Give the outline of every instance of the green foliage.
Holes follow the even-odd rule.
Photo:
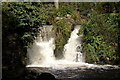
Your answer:
[[[8,19],[6,18],[4,19],[3,17],[4,22],[8,22],[6,23],[8,24],[4,23],[3,24],[4,31],[5,30],[10,28],[11,29],[17,30],[16,31],[21,37],[21,38],[23,41],[25,45],[26,46],[32,42],[33,42],[34,38],[34,36],[37,36],[38,30],[39,32],[38,28],[41,27],[42,24],[50,24],[52,23],[49,21],[53,20],[50,18],[53,18],[55,13],[54,12],[55,9],[53,5],[53,3],[46,4],[44,3],[38,3],[32,2],[34,3],[28,2],[30,3],[26,2],[20,2],[16,3],[12,2],[13,3],[5,3],[7,2],[3,3],[3,8],[2,6],[3,10],[3,15],[4,17],[8,17]],[[10,25],[13,24],[15,25]]]
[[[119,13],[120,11],[120,7],[119,9],[120,5],[120,2],[112,2],[114,3],[108,2],[105,3],[99,2],[95,4],[95,7],[96,5],[95,10],[100,13]]]
[[[68,3],[69,4],[63,3],[62,4],[61,2],[60,7],[57,11],[57,16],[64,16],[68,14],[72,15],[74,10],[74,7],[72,6]]]
[[[97,63],[96,62],[101,64],[106,63],[110,63],[114,64],[115,62],[118,58],[119,57],[118,52],[118,37],[119,33],[118,35],[119,30],[118,21],[116,21],[120,16],[120,14],[115,13],[103,14],[99,14],[94,11],[95,12],[90,13],[88,18],[87,22],[83,23],[84,35],[84,41],[83,45],[85,50],[84,50],[86,54],[86,58],[87,62],[93,63]]]
[[[68,39],[69,39],[71,31],[72,31],[72,26],[73,28],[72,24],[68,23],[66,20],[62,19],[62,20],[55,21],[57,20],[54,21],[57,22],[53,24],[53,30],[54,30],[56,34],[55,39],[55,43],[56,49],[55,52],[57,56],[59,50],[63,50],[64,45],[66,44]],[[62,51],[61,54],[62,56]]]

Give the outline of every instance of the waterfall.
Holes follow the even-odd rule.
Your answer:
[[[52,30],[52,26],[46,26],[40,27],[40,33],[33,43],[32,48],[30,48],[26,51],[28,51],[27,55],[27,59],[28,63],[26,67],[32,71],[41,72],[49,72],[57,75],[58,77],[58,74],[63,76],[65,72],[68,75],[70,75],[70,73],[74,76],[76,76],[77,73],[75,72],[81,72],[81,70],[88,69],[92,70],[93,69],[97,70],[100,69],[109,69],[109,68],[113,69],[117,68],[116,69],[120,68],[118,66],[106,65],[97,65],[85,63],[84,60],[82,50],[82,35],[79,36],[77,35],[79,31],[80,27],[80,25],[76,25],[78,26],[75,26],[73,31],[71,33],[70,37],[67,42],[67,43],[64,47],[63,54],[64,54],[62,59],[59,60],[55,58],[54,52],[55,48],[54,37],[54,32]],[[73,74],[74,73],[76,74]]]
[[[28,61],[28,65],[35,65],[46,64],[53,63],[54,60],[55,62],[54,51],[55,48],[54,43],[53,33],[54,33],[52,30],[52,26],[42,26],[44,27],[40,27],[40,31],[39,35],[34,42],[32,48],[27,49],[28,55],[27,53]]]
[[[68,61],[75,62],[83,62],[84,61],[83,58],[83,54],[81,53],[82,51],[82,45],[81,47],[82,41],[82,35],[78,36],[77,33],[79,32],[80,26],[76,26],[74,30],[72,32],[67,44],[64,46],[64,53],[63,51],[64,55],[64,59]]]
[[[64,47],[64,52],[63,50],[64,58],[60,60],[56,60],[55,56],[54,55],[55,46],[54,41],[54,32],[52,30],[52,26],[44,26],[40,28],[40,33],[39,35],[34,42],[32,48],[30,48],[26,51],[28,51],[27,57],[28,55],[28,65],[56,65],[69,64],[73,64],[74,67],[74,64],[73,63],[84,62],[83,58],[83,54],[81,53],[82,49],[82,35],[78,36],[77,33],[79,32],[80,26],[79,24],[77,27],[76,25],[74,29],[71,33],[71,35],[67,43]]]

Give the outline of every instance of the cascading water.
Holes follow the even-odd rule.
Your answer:
[[[54,69],[65,69],[66,67],[69,68],[77,67],[80,68],[81,67],[86,68],[84,67],[88,68],[97,67],[97,68],[101,67],[101,68],[105,67],[105,68],[113,65],[106,65],[108,66],[104,65],[105,66],[101,65],[102,66],[98,65],[90,64],[84,62],[84,60],[82,50],[82,35],[78,36],[77,34],[80,28],[80,25],[77,25],[72,32],[67,44],[64,47],[64,52],[63,50],[64,57],[60,60],[56,60],[54,53],[55,48],[54,39],[54,32],[52,30],[52,26],[45,26],[40,28],[40,35],[38,36],[33,44],[32,48],[28,49],[28,55],[27,53],[28,59],[28,65],[25,67],[40,67],[38,68],[43,67],[41,68],[50,67],[48,68],[52,67]]]
[[[53,42],[54,39],[52,37],[49,41],[45,41],[39,42],[35,41],[35,43],[33,45],[32,49],[30,49],[28,50],[29,56],[29,64],[33,65],[37,65],[44,64],[53,63],[53,62],[55,59],[53,54],[54,52],[53,51],[55,48]]]
[[[72,32],[67,44],[64,46],[64,58],[66,61],[77,62],[84,62],[83,58],[83,54],[81,53],[82,51],[82,45],[81,47],[82,41],[82,35],[78,36],[77,33],[79,32],[80,26],[76,26],[74,30]]]
[[[76,26],[74,30],[72,32],[67,44],[64,47],[64,52],[63,50],[64,56],[64,58],[60,60],[56,60],[54,55],[54,51],[55,47],[54,40],[53,36],[49,35],[52,33],[52,28],[51,28],[47,26],[48,27],[43,27],[41,31],[40,30],[40,34],[36,39],[34,43],[32,48],[30,49],[28,49],[28,65],[59,65],[63,64],[64,61],[64,64],[71,64],[79,62],[83,62],[84,61],[83,58],[83,54],[81,53],[82,49],[82,45],[81,47],[82,42],[81,39],[82,41],[82,36],[83,35],[79,36],[77,34],[80,28],[80,26]],[[52,35],[54,35],[53,33]]]
[[[28,65],[26,67],[30,70],[34,72],[39,73],[45,72],[50,73],[54,75],[56,79],[65,80],[74,79],[72,80],[82,79],[88,77],[88,80],[92,76],[93,78],[97,76],[99,79],[101,74],[102,75],[104,72],[100,73],[102,72],[96,74],[96,72],[94,71],[98,70],[98,72],[104,69],[105,71],[108,69],[110,71],[109,69],[114,69],[118,70],[119,68],[118,66],[110,65],[99,65],[89,64],[84,62],[83,53],[81,52],[82,50],[82,35],[78,36],[77,34],[80,28],[80,25],[79,25],[75,27],[75,28],[72,32],[70,37],[67,43],[64,47],[64,52],[63,50],[64,57],[60,60],[56,60],[55,56],[54,55],[55,46],[54,41],[54,32],[52,30],[52,26],[44,26],[40,28],[40,35],[38,36],[33,44],[32,48],[28,49]],[[106,74],[106,71],[105,73],[108,77],[108,75],[110,73],[112,72],[109,72]],[[114,71],[114,73],[118,75],[120,73],[115,73]],[[104,77],[104,74],[103,76],[100,77]],[[92,74],[91,72],[92,69]],[[114,77],[116,76],[115,74]]]
[[[54,38],[51,37],[53,37],[52,26],[43,26],[45,27],[41,27],[40,30],[40,35],[38,36],[33,44],[32,48],[31,48],[27,50],[28,52],[28,65],[40,65],[54,63],[55,59],[54,54],[55,45],[54,47]]]

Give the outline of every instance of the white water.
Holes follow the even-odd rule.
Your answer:
[[[66,67],[69,68],[73,68],[82,67],[80,68],[84,67],[88,68],[92,67],[90,68],[99,67],[97,68],[102,67],[107,67],[112,65],[99,66],[101,65],[99,65],[89,64],[84,62],[83,53],[81,53],[82,49],[82,35],[78,36],[77,34],[80,28],[80,26],[76,26],[74,30],[73,30],[69,39],[67,43],[64,47],[64,52],[63,50],[64,57],[60,60],[56,60],[55,56],[54,55],[55,46],[54,41],[52,29],[50,26],[45,27],[41,28],[41,31],[39,36],[38,36],[33,44],[32,48],[28,49],[28,53],[27,55],[28,59],[27,62],[28,60],[28,65],[25,67],[46,67],[50,68],[51,67],[55,69],[65,69]]]
[[[79,51],[82,51],[82,47],[81,44],[82,44],[81,40],[81,36],[78,36],[77,34],[80,28],[80,26],[76,26],[74,30],[72,32],[67,44],[64,47],[64,52],[63,50],[64,56],[64,58],[60,60],[56,60],[54,54],[55,45],[54,42],[54,38],[52,38],[52,37],[48,39],[47,37],[50,35],[46,36],[45,34],[46,32],[49,33],[50,31],[49,29],[49,32],[47,32],[48,30],[43,29],[43,31],[41,31],[39,36],[36,39],[32,47],[33,48],[28,49],[28,65],[33,65],[31,66],[36,65],[47,66],[51,66],[55,65],[58,66],[64,64],[62,65],[68,66],[66,65],[71,66],[69,65],[74,66],[74,64],[78,64],[78,62],[83,62],[84,60],[83,61],[83,56],[81,52]],[[44,37],[41,37],[41,35],[43,35],[44,33]]]
[[[82,45],[81,47],[82,41],[82,35],[80,36],[77,35],[78,31],[79,33],[80,26],[76,26],[74,30],[72,32],[67,44],[64,46],[64,58],[66,61],[75,62],[84,62],[83,57],[83,53],[81,53],[82,49]]]
[[[28,54],[27,53],[28,61],[28,65],[44,65],[54,63],[55,59],[54,54],[55,45],[54,44],[54,38],[50,37],[52,34],[51,35],[52,31],[51,32],[52,28],[51,26],[43,26],[45,27],[41,28],[40,33],[41,34],[37,37],[32,46],[33,47],[27,50]]]
[[[55,60],[54,56],[54,52],[53,51],[55,48],[53,42],[53,38],[52,38],[48,41],[38,42],[34,41],[36,42],[34,43],[32,48],[30,49],[28,49],[29,63],[29,64],[34,65],[46,64],[53,63],[54,59]]]

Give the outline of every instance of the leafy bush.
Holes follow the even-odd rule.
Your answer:
[[[89,14],[87,22],[83,23],[84,35],[84,41],[83,45],[85,50],[84,49],[86,56],[86,61],[92,63],[101,63],[99,64],[109,63],[114,64],[119,62],[115,62],[119,59],[118,46],[118,42],[119,30],[118,21],[116,21],[120,16],[120,15],[115,13],[103,14],[99,14],[95,12]]]
[[[53,24],[53,29],[55,32],[55,43],[56,47],[55,52],[56,57],[61,57],[63,52],[62,53],[64,45],[66,44],[68,39],[69,39],[70,35],[71,32],[73,27],[72,24],[68,23],[65,19],[61,20],[56,21],[55,19],[55,22],[57,22]]]

